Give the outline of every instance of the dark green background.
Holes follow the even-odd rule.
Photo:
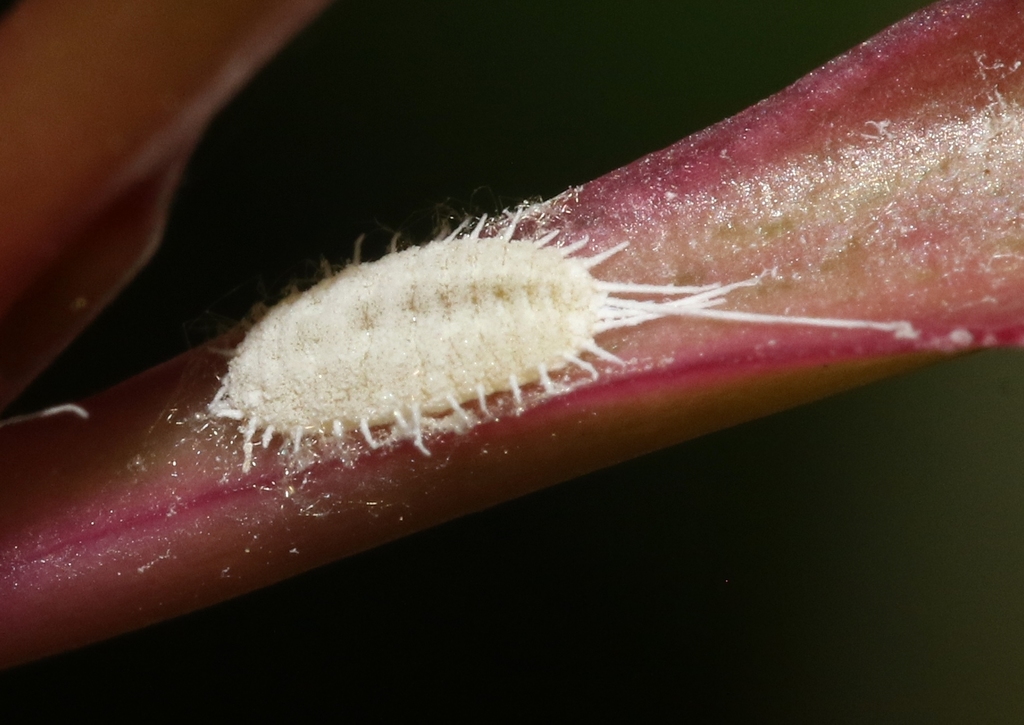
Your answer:
[[[9,706],[115,708],[136,697],[145,707],[207,713],[211,704],[231,703],[238,713],[319,710],[369,718],[472,711],[486,721],[535,715],[660,713],[699,722],[1016,722],[1024,718],[1024,449],[1024,360],[1015,352],[981,354],[720,433],[569,483],[331,566],[235,602],[1,676],[0,693]],[[486,211],[527,196],[546,196],[604,173],[756,102],[923,3],[908,1],[820,0],[626,3],[589,1],[467,2],[346,2],[335,7],[278,59],[215,123],[187,175],[163,249],[123,297],[20,403],[25,409],[88,394],[174,355],[325,256],[343,260],[357,234],[369,230],[425,230],[439,203]]]

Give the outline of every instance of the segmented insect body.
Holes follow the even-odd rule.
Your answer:
[[[588,240],[562,247],[551,245],[557,231],[537,239],[513,239],[522,209],[494,236],[482,236],[486,217],[469,233],[461,227],[443,239],[386,256],[377,262],[351,265],[304,292],[291,294],[254,325],[237,349],[209,410],[212,414],[243,421],[246,470],[251,466],[254,436],[261,430],[264,448],[278,431],[291,437],[296,449],[306,436],[331,435],[342,437],[357,430],[373,449],[381,444],[370,429],[387,425],[396,438],[408,438],[429,455],[423,440],[424,417],[455,415],[465,429],[476,420],[464,406],[472,403],[486,416],[488,395],[510,391],[518,407],[523,403],[521,387],[538,381],[547,396],[559,392],[549,373],[572,364],[597,378],[598,371],[583,355],[622,365],[623,361],[597,345],[594,338],[602,332],[676,314],[762,322],[777,321],[886,329],[900,335],[907,323],[784,318],[712,309],[734,288],[758,284],[759,276],[736,284],[695,287],[643,285],[602,281],[589,271],[626,247],[625,243],[589,257],[577,256]],[[668,298],[657,302],[631,299],[622,295]]]

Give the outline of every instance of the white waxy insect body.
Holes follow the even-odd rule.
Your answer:
[[[495,236],[481,237],[485,218],[468,234],[459,229],[444,239],[396,253],[369,264],[353,264],[306,291],[290,295],[257,322],[238,347],[209,410],[212,414],[244,421],[245,470],[251,467],[254,435],[262,429],[261,444],[266,448],[276,431],[291,436],[295,450],[306,436],[360,434],[371,448],[380,447],[370,428],[388,425],[397,438],[408,438],[429,455],[423,441],[424,419],[452,415],[457,428],[466,429],[476,421],[463,406],[475,405],[488,416],[487,396],[510,391],[518,410],[523,406],[522,387],[539,381],[544,396],[560,392],[550,373],[573,364],[596,378],[599,372],[582,354],[622,365],[622,360],[595,344],[595,336],[607,330],[637,325],[653,319],[681,315],[743,322],[786,323],[877,329],[903,336],[915,334],[909,323],[781,317],[715,309],[734,288],[757,285],[761,277],[727,285],[691,287],[610,282],[595,278],[589,270],[627,246],[622,244],[590,257],[572,256],[587,244],[585,239],[562,248],[550,245],[557,232],[538,239],[513,239],[522,209]],[[631,299],[622,295],[644,296],[646,300]]]
[[[430,415],[453,411],[452,398],[460,404],[477,398],[477,383],[489,393],[509,389],[509,376],[515,374],[520,386],[540,379],[538,364],[553,370],[565,365],[564,353],[576,353],[589,343],[604,294],[579,261],[561,256],[555,248],[538,249],[529,243],[486,239],[455,239],[392,254],[375,263],[350,267],[303,293],[293,294],[274,308],[250,332],[231,361],[226,402],[280,430],[290,431],[297,427],[327,429],[337,420],[345,431],[357,428],[364,419],[371,427],[395,422],[395,414],[418,406],[422,413]],[[430,275],[420,278],[418,272],[431,270]]]

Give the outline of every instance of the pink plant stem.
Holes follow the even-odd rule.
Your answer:
[[[53,417],[0,429],[4,484],[0,489],[0,662],[11,664],[79,645],[204,606],[411,532],[625,458],[969,348],[1019,343],[1024,329],[1024,256],[1020,255],[1024,76],[1017,59],[1024,28],[1019,3],[1009,0],[943,2],[915,15],[747,112],[560,197],[540,227],[560,230],[565,239],[588,237],[595,252],[627,239],[630,248],[599,269],[601,279],[650,284],[729,283],[763,275],[764,282],[732,294],[725,309],[765,315],[908,322],[917,333],[911,337],[871,330],[676,317],[606,334],[598,341],[629,364],[603,367],[600,380],[511,416],[508,401],[495,401],[499,420],[432,440],[429,459],[407,443],[376,452],[315,446],[297,459],[275,445],[257,454],[254,470],[242,474],[242,436],[235,423],[209,419],[205,412],[226,366],[224,356],[209,348],[196,350],[83,403],[91,418]]]

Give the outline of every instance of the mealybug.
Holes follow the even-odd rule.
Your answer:
[[[700,286],[648,285],[606,281],[593,276],[590,271],[629,245],[627,241],[590,257],[580,255],[587,238],[562,247],[553,244],[557,231],[532,239],[513,239],[527,206],[507,215],[496,234],[485,235],[486,216],[469,231],[466,223],[442,239],[394,253],[367,265],[356,262],[303,292],[289,295],[255,324],[237,348],[209,410],[213,415],[242,420],[246,471],[251,467],[255,437],[266,447],[277,432],[290,437],[296,450],[307,436],[345,436],[358,431],[372,449],[389,440],[410,439],[426,455],[425,422],[451,418],[455,429],[467,429],[488,413],[487,398],[495,393],[511,393],[518,409],[523,408],[522,386],[539,383],[544,395],[555,395],[566,388],[552,380],[551,373],[572,365],[597,378],[596,360],[621,366],[625,363],[594,340],[603,332],[670,316],[691,316],[743,322],[803,324],[884,330],[903,337],[916,335],[909,323],[776,316],[717,309],[732,290],[759,284],[760,276],[730,284]],[[387,426],[386,438],[371,429]]]

